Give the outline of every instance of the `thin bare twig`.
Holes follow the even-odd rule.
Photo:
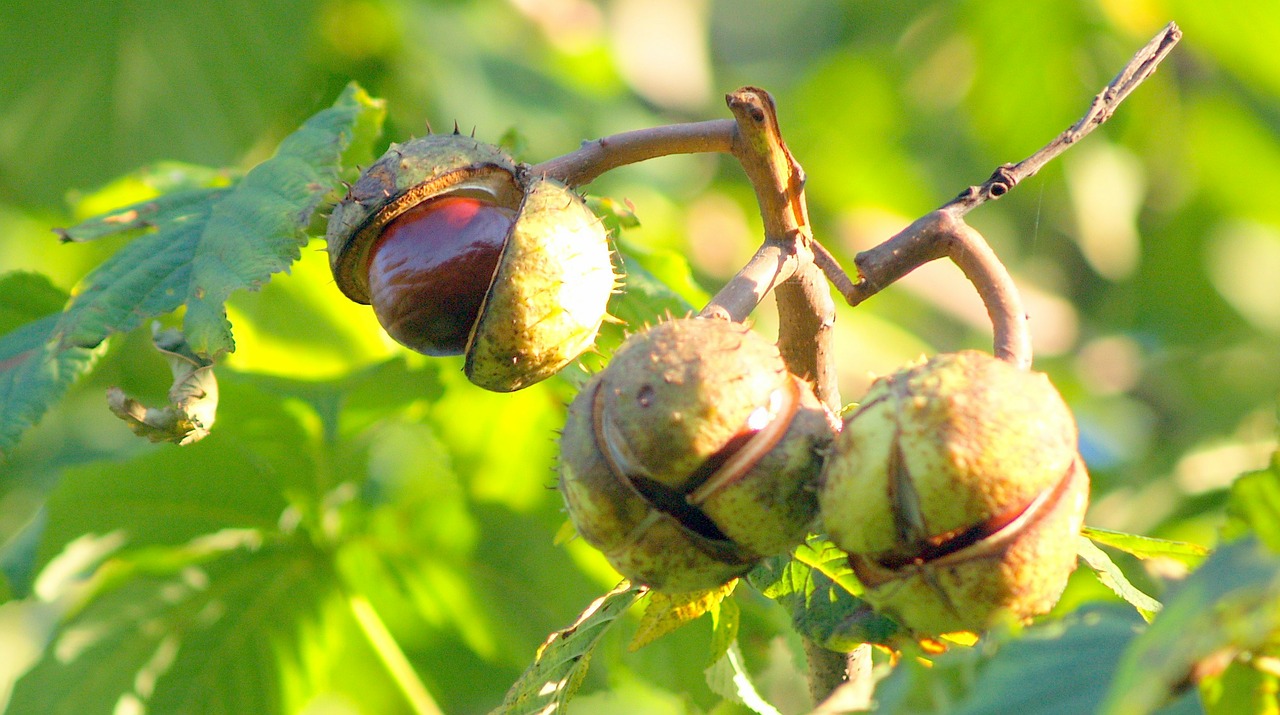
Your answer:
[[[943,208],[956,208],[959,217],[987,201],[998,199],[1022,181],[1034,175],[1046,164],[1110,118],[1123,100],[1153,73],[1182,37],[1182,33],[1176,23],[1171,22],[1139,51],[1105,88],[1095,96],[1084,116],[1043,148],[1016,164],[1007,164],[997,168],[984,184],[969,187]]]
[[[857,305],[926,262],[945,257],[954,261],[972,282],[985,303],[994,326],[994,351],[996,356],[1027,368],[1030,364],[1031,354],[1025,314],[1014,282],[981,235],[964,222],[964,215],[987,201],[998,199],[1113,115],[1120,102],[1151,75],[1181,37],[1181,30],[1171,22],[1126,65],[1113,81],[1096,96],[1083,117],[1042,149],[1020,162],[999,167],[982,185],[972,186],[939,209],[918,219],[896,236],[855,256],[859,279],[854,283],[831,255],[819,246],[814,248],[816,262],[850,305]]]
[[[993,325],[993,354],[1024,369],[1031,366],[1032,355],[1026,316],[1016,284],[979,232],[968,225],[952,206],[925,215],[885,242],[854,257],[861,281],[850,285],[843,295],[850,305],[857,305],[925,263],[944,257],[952,259],[973,284],[983,301]]]

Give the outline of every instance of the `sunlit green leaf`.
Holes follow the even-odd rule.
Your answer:
[[[309,380],[255,373],[240,372],[219,368],[219,374],[231,375],[268,393],[302,400],[313,409],[322,422],[326,441],[335,443],[341,435],[352,436],[401,409],[419,401],[428,402],[436,400],[443,394],[438,363],[428,362],[417,367],[411,366],[400,356],[332,380]]]
[[[323,601],[335,597],[334,581],[323,557],[300,542],[269,543],[260,547],[234,538],[227,550],[179,549],[173,558],[112,562],[106,568],[126,570],[129,574],[113,576],[111,586],[92,600],[63,627],[43,660],[19,681],[8,711],[14,715],[104,713],[132,708],[153,712],[224,713],[273,712],[280,708],[279,673],[283,662],[299,658],[298,640]]]
[[[622,292],[610,301],[609,313],[622,321],[633,333],[646,325],[654,324],[669,316],[683,316],[695,310],[691,304],[648,271],[642,264],[624,253],[622,259],[624,275]]]
[[[779,711],[761,696],[745,668],[743,655],[740,648],[735,640],[729,644],[723,656],[714,662],[706,671],[707,682],[712,691],[732,702],[741,704],[759,715],[779,715]]]
[[[712,635],[709,661],[714,663],[724,657],[730,646],[737,641],[741,617],[741,610],[736,600],[732,598],[725,598],[710,609],[712,620]]]
[[[112,463],[94,463],[67,470],[48,499],[48,520],[40,549],[43,562],[80,534],[123,531],[131,546],[176,544],[229,527],[274,530],[287,506],[286,492],[315,482],[315,467],[308,436],[280,400],[229,378],[220,384],[224,401],[223,422],[217,439],[207,439],[182,449],[167,444],[143,450],[134,458]]]
[[[1201,545],[1185,542],[1174,541],[1086,526],[1082,530],[1082,534],[1098,544],[1108,546],[1133,555],[1141,559],[1160,558],[1172,559],[1191,568],[1198,566],[1209,553],[1209,549]]]
[[[1280,451],[1273,458],[1269,468],[1241,475],[1232,485],[1226,508],[1227,520],[1223,527],[1223,538],[1227,540],[1238,539],[1253,534],[1274,551],[1280,554]]]
[[[673,251],[645,248],[625,239],[618,239],[617,250],[623,258],[623,287],[625,291],[635,290],[644,298],[647,308],[660,316],[668,312],[677,317],[696,310],[711,298],[694,280],[687,258]]]
[[[296,260],[305,229],[321,200],[337,189],[341,157],[354,140],[367,145],[369,138],[352,136],[357,127],[368,133],[378,128],[367,115],[382,116],[382,105],[352,84],[332,107],[317,114],[283,142],[276,156],[252,169],[234,188],[197,189],[170,200],[158,199],[87,223],[83,239],[150,224],[156,230],[129,243],[86,277],[55,324],[32,324],[0,338],[0,455],[10,447],[93,361],[91,351],[114,333],[132,330],[144,321],[172,311],[187,301],[186,334],[193,351],[208,356],[233,348],[225,314],[224,300],[236,289],[257,287]],[[67,235],[77,236],[79,229],[71,228]]]
[[[885,643],[901,630],[897,623],[877,613],[864,601],[856,596],[862,590],[847,562],[847,555],[827,540],[811,537],[789,557],[784,556],[767,559],[748,575],[749,582],[767,596],[776,600],[791,613],[793,627],[800,633],[829,649],[847,652],[862,643]]]
[[[188,306],[183,329],[195,353],[211,356],[235,349],[223,303],[234,290],[257,287],[296,261],[314,210],[337,188],[343,156],[352,142],[368,143],[370,138],[353,136],[358,127],[367,133],[380,129],[380,122],[370,122],[362,115],[382,116],[385,107],[353,83],[331,108],[318,113],[282,142],[275,156],[250,170],[226,197],[215,203],[192,255],[188,257],[191,274],[185,297]]]
[[[737,585],[737,578],[719,587],[694,592],[672,593],[649,591],[645,611],[637,630],[628,646],[628,650],[637,650],[715,609],[730,596]]]
[[[593,602],[569,628],[553,633],[539,650],[534,662],[508,692],[501,706],[493,711],[491,715],[511,715],[560,712],[577,689],[586,673],[592,652],[604,634],[639,596],[644,590],[625,581],[615,589]]]
[[[1130,604],[1149,622],[1161,606],[1159,602],[1134,586],[1107,554],[1100,549],[1089,539],[1082,536],[1079,540],[1079,556],[1096,574],[1102,583]]]
[[[171,224],[184,221],[202,221],[206,219],[211,204],[219,200],[228,193],[229,189],[220,186],[181,190],[115,209],[71,227],[56,230],[64,242],[79,243],[136,230],[150,228],[162,229]],[[190,226],[194,230],[199,226]],[[156,242],[147,242],[150,246]]]

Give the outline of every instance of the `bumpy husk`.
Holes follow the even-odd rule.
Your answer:
[[[1076,449],[1077,432],[1071,413],[1045,376],[1020,370],[981,352],[964,352],[940,356],[875,382],[859,409],[848,418],[824,472],[820,501],[823,522],[833,541],[851,554],[851,562],[868,587],[868,599],[919,632],[981,630],[1000,617],[1025,618],[1048,610],[1057,600],[1075,563],[1075,542],[1087,503],[1088,477]]]
[[[331,266],[338,287],[353,301],[369,304],[368,276],[369,253],[384,228],[408,208],[441,196],[473,196],[511,210],[517,215],[506,238],[479,315],[474,319],[465,350],[465,373],[474,383],[489,390],[510,391],[522,388],[554,374],[590,347],[606,313],[607,302],[617,282],[604,227],[578,195],[555,181],[531,175],[497,147],[458,134],[434,135],[394,145],[363,173],[331,215],[327,235]]]
[[[578,532],[627,577],[668,592],[711,588],[746,572],[764,556],[786,552],[806,535],[816,513],[816,479],[821,467],[821,456],[834,434],[831,420],[806,383],[787,373],[774,346],[742,325],[725,321],[686,319],[666,322],[628,339],[605,371],[594,377],[572,403],[561,441],[561,489]]]

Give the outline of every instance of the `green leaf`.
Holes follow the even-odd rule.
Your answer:
[[[811,537],[789,557],[783,556],[767,559],[748,575],[749,582],[766,596],[777,601],[790,612],[793,626],[800,634],[829,649],[847,652],[862,643],[887,643],[902,630],[896,622],[875,612],[868,603],[857,597],[862,590],[847,562],[847,554],[826,540],[816,537]]]
[[[694,306],[707,303],[711,297],[695,280],[687,258],[683,255],[672,250],[647,248],[620,237],[615,243],[618,253],[622,256],[625,275],[623,280],[625,292],[636,289],[651,302],[659,301],[660,305],[653,306],[679,316],[695,310]]]
[[[0,712],[5,712],[16,681],[40,661],[62,622],[70,611],[80,606],[86,594],[93,590],[92,577],[102,562],[120,549],[124,542],[123,534],[114,532],[103,536],[85,535],[72,542],[44,568],[37,582],[35,592],[27,598],[0,604],[0,642],[6,657],[0,660]]]
[[[1140,559],[1165,558],[1174,560],[1190,568],[1196,568],[1209,553],[1209,548],[1193,543],[1167,540],[1087,526],[1082,529],[1082,534],[1097,544],[1111,547],[1130,554]]]
[[[116,462],[96,462],[65,470],[47,501],[48,516],[40,549],[42,563],[81,534],[123,531],[132,547],[178,544],[229,527],[275,530],[288,504],[284,495],[305,486],[316,488],[316,471],[310,438],[284,399],[261,391],[225,375],[220,388],[225,401],[218,436],[180,449],[169,445],[145,448],[132,458]]]
[[[591,211],[601,219],[609,236],[615,240],[620,237],[622,232],[627,229],[638,227],[640,222],[634,210],[634,206],[628,201],[620,201],[609,197],[587,196],[586,202]],[[512,129],[503,137],[502,144],[506,147],[506,139],[516,130]]]
[[[297,258],[304,232],[320,202],[338,187],[341,157],[352,145],[366,145],[381,122],[382,104],[351,84],[333,107],[320,112],[284,141],[276,156],[252,169],[236,187],[192,189],[137,204],[63,232],[73,240],[86,240],[147,225],[155,230],[129,243],[86,277],[57,321],[31,324],[0,338],[0,457],[63,395],[70,384],[93,365],[94,352],[111,334],[131,330],[190,301],[184,324],[192,350],[207,357],[233,347],[223,302],[234,289],[259,286]]]
[[[610,302],[609,313],[621,320],[633,331],[647,324],[654,324],[670,315],[679,317],[694,312],[694,307],[684,298],[674,291],[631,256],[622,254],[624,290]]]
[[[332,106],[311,118],[282,142],[275,156],[253,168],[227,196],[215,204],[191,259],[191,280],[186,294],[187,310],[183,327],[194,352],[211,357],[234,348],[224,302],[234,290],[259,287],[273,274],[287,269],[297,259],[314,211],[337,188],[343,156],[353,143],[369,141],[366,137],[355,137],[356,128],[369,132],[378,125],[361,116],[370,113],[382,116],[384,105],[352,83]]]
[[[271,394],[302,400],[310,406],[321,420],[326,441],[332,443],[337,441],[340,435],[353,435],[384,419],[397,410],[419,401],[436,401],[444,392],[439,376],[440,364],[435,361],[427,361],[416,367],[411,367],[403,357],[398,356],[333,380],[296,379],[277,375],[241,372],[219,367],[220,375],[230,376]]]
[[[81,281],[60,319],[53,339],[59,348],[96,346],[113,333],[130,331],[147,320],[172,311],[181,305],[191,277],[191,261],[213,209],[229,190],[224,188],[199,190],[199,197],[185,197],[180,201],[162,203],[162,209],[148,217],[156,230],[131,242],[100,265]]]
[[[640,595],[645,590],[624,580],[619,586],[593,602],[569,628],[552,633],[539,649],[534,662],[509,690],[501,706],[492,711],[491,715],[512,715],[560,712],[577,689],[586,673],[592,651],[606,632]]]
[[[1078,552],[1080,557],[1092,569],[1103,584],[1135,608],[1148,623],[1162,607],[1159,601],[1149,596],[1133,585],[1106,553],[1099,548],[1088,538],[1081,536],[1079,540]]]
[[[935,658],[927,667],[919,659],[904,656],[897,667],[877,688],[878,713],[904,713],[945,712],[957,715],[977,715],[989,713],[1034,713],[1038,715],[1072,715],[1097,712],[1116,661],[1144,624],[1130,611],[1107,607],[1072,613],[1061,620],[1041,623],[1020,633],[1004,631],[992,634],[973,648],[955,648]]]
[[[1280,452],[1276,452],[1269,468],[1241,475],[1232,485],[1226,507],[1227,520],[1223,527],[1222,533],[1224,540],[1234,540],[1253,534],[1274,551],[1280,553]]]
[[[731,645],[736,644],[741,617],[741,611],[736,600],[732,598],[725,598],[710,609],[712,620],[712,634],[709,661],[713,663],[723,658]]]
[[[51,404],[59,400],[73,382],[89,370],[105,350],[105,344],[92,348],[60,345],[56,338],[60,317],[51,315],[23,326],[0,337],[0,463],[5,459],[24,431],[38,421]]]
[[[72,349],[60,351],[48,342],[58,323],[58,314],[69,296],[53,285],[46,276],[25,272],[11,272],[0,276],[0,329],[8,331],[0,337],[0,464],[22,432],[37,421],[48,405],[60,397],[74,380],[92,367],[102,350]]]
[[[66,624],[41,661],[17,683],[9,713],[60,715],[115,712],[131,707],[149,712],[226,713],[275,712],[281,710],[281,665],[300,659],[300,640],[323,602],[336,596],[334,579],[324,556],[299,540],[257,546],[258,539],[245,539],[245,531],[212,535],[185,547],[151,551],[110,561],[102,568],[103,589]]]
[[[1226,545],[1217,551],[1166,598],[1165,607],[1151,625],[1127,650],[1117,667],[1113,684],[1101,713],[1149,712],[1163,705],[1188,679],[1197,664],[1221,651],[1255,651],[1280,634],[1280,558],[1255,540],[1247,539]]]
[[[730,643],[723,656],[713,663],[705,673],[708,685],[712,691],[729,701],[743,705],[759,715],[780,715],[778,710],[760,695],[745,668],[743,656],[736,640]]]
[[[84,242],[141,229],[151,228],[185,215],[213,195],[218,195],[237,178],[231,171],[173,162],[162,162],[123,176],[95,191],[74,201],[77,212],[95,216],[73,227],[54,231],[66,242]]]
[[[732,594],[738,583],[736,578],[727,583],[715,588],[692,592],[670,593],[659,591],[649,591],[645,611],[637,630],[628,646],[628,650],[634,651],[718,608],[721,603]]]

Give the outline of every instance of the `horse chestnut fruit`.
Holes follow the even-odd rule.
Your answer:
[[[982,353],[969,351],[939,356],[875,382],[857,410],[848,417],[824,470],[819,498],[823,522],[833,542],[850,553],[850,565],[866,588],[865,599],[914,631],[930,634],[983,630],[1004,616],[1025,619],[1048,611],[1055,604],[1076,564],[1076,540],[1087,504],[1089,479],[1076,449],[1077,431],[1070,411],[1044,375],[1026,371]]]
[[[531,174],[496,147],[456,134],[430,136],[393,146],[361,176],[331,215],[327,236],[331,265],[338,286],[351,300],[372,305],[380,324],[401,344],[428,355],[465,355],[464,371],[473,383],[498,392],[520,389],[552,375],[592,345],[616,281],[605,230],[580,197],[558,182]]]
[[[445,196],[415,205],[387,225],[371,250],[368,277],[371,302],[381,326],[397,341],[423,354],[440,356],[463,354],[470,331],[480,311],[489,282],[497,266],[502,245],[513,220],[513,212],[474,198]]]
[[[823,454],[834,434],[834,421],[805,382],[787,372],[774,345],[738,322],[692,318],[666,322],[628,338],[603,371],[592,378],[573,401],[562,436],[559,486],[579,535],[603,552],[612,565],[626,577],[664,591],[690,591],[714,587],[749,571],[761,558],[785,552],[804,539],[816,517],[816,482]]]

